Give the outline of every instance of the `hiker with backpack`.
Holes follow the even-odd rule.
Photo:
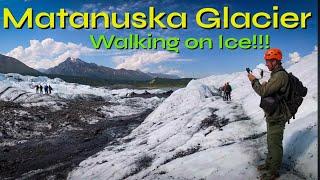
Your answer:
[[[265,52],[264,58],[266,62],[266,65],[271,73],[270,79],[268,81],[261,84],[257,78],[249,72],[248,74],[248,78],[251,82],[253,89],[261,98],[260,107],[264,110],[267,126],[267,148],[268,150],[267,157],[264,164],[258,166],[258,170],[267,172],[262,175],[261,179],[276,179],[279,175],[279,170],[282,163],[283,151],[282,141],[286,122],[288,122],[293,117],[307,92],[307,90],[297,78],[290,73],[287,73],[283,68],[281,64],[282,56],[281,50],[276,48],[271,48]]]
[[[227,84],[225,83],[222,88],[223,94],[223,100],[225,101],[227,97],[226,92],[226,90]]]
[[[225,93],[226,99],[225,97],[226,101],[231,101],[231,93],[232,89],[228,81],[225,86]]]

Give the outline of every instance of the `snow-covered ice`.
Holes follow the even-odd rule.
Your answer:
[[[132,117],[132,122],[135,122],[136,118],[150,112],[161,103],[165,99],[156,97],[148,98],[136,97],[132,98],[124,97],[129,93],[134,92],[138,94],[144,93],[145,89],[116,89],[112,90],[101,87],[98,88],[74,83],[67,83],[58,78],[52,79],[45,77],[22,76],[18,74],[10,73],[8,74],[0,74],[0,147],[7,146],[14,146],[18,143],[23,143],[34,140],[38,137],[53,137],[68,131],[81,131],[86,125],[90,125],[102,123],[108,123],[108,121],[114,121],[126,119]],[[48,94],[36,93],[35,85],[50,85],[54,88],[52,94]],[[162,93],[166,91],[156,89],[147,91],[151,93]]]
[[[0,73],[0,100],[5,101],[11,101],[21,103],[23,107],[44,106],[50,106],[52,109],[59,110],[65,105],[65,100],[80,99],[85,99],[97,97],[101,97],[111,103],[117,104],[114,108],[113,106],[103,107],[108,117],[123,116],[130,115],[135,112],[141,111],[149,108],[153,108],[163,101],[163,98],[157,98],[157,97],[146,99],[142,98],[122,99],[129,93],[134,92],[138,94],[144,93],[146,89],[115,89],[99,88],[73,83],[68,83],[58,78],[51,79],[46,77],[23,76],[15,73],[3,74]],[[53,90],[51,95],[36,93],[35,85],[43,85],[41,86],[49,85],[53,87]],[[162,93],[166,91],[159,89],[152,89],[147,91],[150,93]],[[129,101],[134,103],[130,106],[126,103]]]
[[[134,89],[115,89],[111,90],[106,88],[97,88],[90,86],[86,85],[82,85],[74,83],[68,83],[58,78],[51,79],[43,76],[38,77],[28,76],[23,76],[19,74],[12,73],[6,74],[0,74],[0,94],[4,90],[9,87],[16,89],[22,90],[28,93],[34,93],[34,95],[36,91],[35,89],[35,85],[43,85],[41,86],[50,85],[53,87],[52,95],[62,98],[74,98],[78,96],[84,96],[89,94],[93,94],[97,96],[105,97],[111,98],[115,96],[118,97],[124,97],[127,93],[134,92],[140,94],[146,90],[142,89],[140,90]],[[152,90],[148,90],[148,92],[153,93],[161,93],[165,91],[158,89],[154,89]],[[10,99],[14,96],[9,93],[7,93],[11,95]],[[2,96],[1,99],[5,99]]]
[[[236,179],[256,179],[259,175],[255,166],[265,158],[266,146],[266,126],[263,112],[259,107],[260,98],[253,90],[247,78],[247,72],[237,72],[231,74],[211,76],[206,78],[191,81],[186,88],[177,90],[149,115],[142,124],[129,135],[123,139],[123,144],[109,147],[84,161],[69,174],[69,179]],[[282,170],[282,175],[279,179],[299,179],[303,178],[312,179],[317,179],[318,175],[317,168],[318,130],[317,117],[318,108],[317,103],[318,99],[317,90],[318,85],[317,76],[317,52],[313,52],[304,57],[297,63],[287,68],[287,72],[293,72],[304,84],[308,89],[308,93],[296,116],[296,119],[286,126],[283,143],[284,147],[284,156],[283,169],[289,169],[288,173]],[[233,89],[231,102],[223,101],[221,97],[217,96],[217,88],[229,81]],[[260,64],[252,72],[258,76],[263,69],[265,74],[260,81],[266,81],[270,75],[264,66]]]

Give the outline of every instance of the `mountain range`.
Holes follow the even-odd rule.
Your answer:
[[[88,63],[78,58],[71,58],[69,57],[63,62],[58,65],[58,66],[48,69],[45,73],[50,74],[55,74],[71,76],[82,76],[91,78],[95,78],[113,80],[121,80],[144,81],[148,81],[153,79],[157,77],[162,78],[174,79],[178,79],[179,77],[178,76],[163,74],[144,73],[144,72],[138,70],[134,71],[135,70],[117,69],[113,69],[108,67],[100,66],[96,64],[92,63]]]
[[[0,53],[0,73],[18,73],[24,75],[31,75],[38,76],[42,74],[38,71],[34,69],[29,67],[20,61],[14,58],[8,56],[2,55]]]
[[[81,77],[93,79],[99,79],[117,81],[149,81],[155,78],[177,79],[181,78],[179,76],[173,75],[154,73],[145,73],[141,71],[137,70],[115,69],[98,65],[93,63],[88,63],[78,58],[74,58],[68,57],[65,61],[54,67],[46,70],[42,69],[38,71],[29,67],[18,60],[14,58],[6,56],[0,54],[0,73],[17,73],[27,75],[37,75],[35,76],[43,75],[56,76],[54,75],[64,76]]]

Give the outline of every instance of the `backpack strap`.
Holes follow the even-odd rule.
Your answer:
[[[288,82],[289,80],[286,90],[285,89],[284,93],[276,93],[276,97],[279,98],[279,101],[284,103],[284,105],[286,109],[286,110],[290,112],[289,108],[287,104],[285,94],[288,89],[289,87],[290,89],[290,85],[289,74],[284,68],[283,68],[278,71],[283,71],[287,74],[288,78]],[[288,124],[290,124],[290,119],[287,120]],[[295,115],[293,113],[292,117],[293,115],[293,119],[295,119]]]

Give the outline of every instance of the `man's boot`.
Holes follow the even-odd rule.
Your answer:
[[[279,177],[280,177],[279,173],[277,172],[272,173],[268,172],[269,173],[265,173],[259,178],[262,180],[275,180]]]
[[[257,170],[260,171],[267,171],[269,169],[268,165],[264,164],[260,164],[262,165],[257,166]]]

